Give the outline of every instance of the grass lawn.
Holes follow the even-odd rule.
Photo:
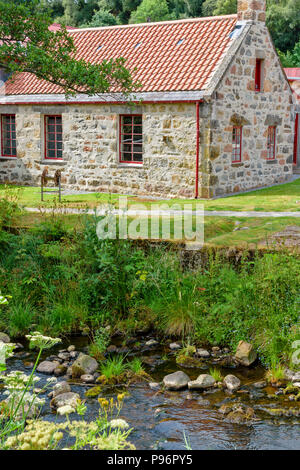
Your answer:
[[[263,218],[227,217],[216,217],[206,217],[204,223],[204,240],[206,245],[222,247],[229,247],[252,248],[270,242],[270,237],[275,233],[284,230],[285,227],[292,226],[300,226],[300,218],[286,217],[278,218],[270,217]],[[40,213],[28,213],[24,212],[15,219],[14,228],[30,229],[34,226],[51,218],[51,215]],[[70,231],[79,230],[83,230],[85,219],[93,217],[88,215],[56,215],[55,219],[62,219],[65,227]],[[172,224],[171,226],[171,238],[173,234]],[[148,220],[149,229],[150,234],[150,220]],[[132,219],[128,218],[128,224]]]
[[[238,195],[221,198],[213,200],[199,200],[198,203],[203,204],[206,210],[227,211],[231,210],[236,211],[291,211],[296,212],[300,211],[300,178],[293,182]],[[69,207],[92,208],[97,207],[102,204],[110,203],[118,207],[119,195],[115,194],[101,193],[86,194],[70,195],[62,197],[62,205]],[[163,200],[155,200],[143,197],[128,196],[128,207],[137,204],[143,204],[146,208],[150,208],[151,204],[166,204],[170,207],[174,204],[193,204],[193,208],[198,201],[192,200],[173,199]],[[40,188],[36,187],[15,187],[19,193],[19,201],[22,205],[30,207],[37,207],[41,205],[40,196]],[[52,206],[56,196],[49,195],[45,195],[45,201],[42,205],[46,207]],[[0,186],[0,199],[5,193],[4,186]]]

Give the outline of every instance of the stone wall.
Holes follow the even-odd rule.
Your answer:
[[[202,107],[202,114],[207,116],[201,135],[202,154],[201,169],[203,173],[202,196],[207,197],[217,196],[286,181],[291,177],[293,170],[294,108],[291,90],[274,49],[269,33],[264,23],[260,22],[252,25],[247,35],[211,98],[210,102]],[[232,163],[232,130],[234,125],[243,125],[242,163]],[[267,160],[267,136],[268,126],[277,126],[276,160]],[[257,58],[263,59],[263,90],[255,93],[255,66]]]
[[[80,105],[70,104],[66,105],[32,106],[27,105],[11,106],[1,106],[1,113],[15,113],[17,134],[17,159],[0,159],[0,181],[27,184],[39,184],[42,171],[47,165],[50,174],[57,168],[62,170],[63,186],[69,189],[89,191],[101,191],[128,194],[147,195],[168,197],[168,196],[192,198],[195,192],[196,140],[196,108],[194,104],[156,104],[131,107],[116,105]],[[139,113],[143,115],[144,153],[144,164],[119,164],[119,114]],[[44,114],[61,114],[63,123],[63,162],[53,163],[44,159]]]

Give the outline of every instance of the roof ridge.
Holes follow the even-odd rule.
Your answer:
[[[225,15],[205,17],[189,18],[176,20],[172,20],[156,22],[152,22],[132,24],[128,24],[108,26],[91,27],[83,28],[75,28],[67,32],[72,33],[76,33],[82,31],[95,31],[100,30],[117,29],[121,29],[139,27],[143,27],[157,25],[163,25],[174,24],[187,23],[207,21],[213,21],[232,18],[237,18],[237,14],[232,14],[230,15]]]

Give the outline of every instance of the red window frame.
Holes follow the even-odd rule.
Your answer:
[[[143,164],[143,119],[141,114],[128,114],[126,115],[120,115],[119,128],[119,163],[139,164]]]
[[[261,92],[262,80],[262,59],[256,59],[255,78],[255,91],[257,92]]]
[[[275,126],[270,126],[268,127],[267,142],[267,160],[274,160],[276,156],[276,135],[277,127]]]
[[[16,151],[16,127],[15,114],[2,114],[1,117],[1,157],[15,158],[17,156]]]
[[[62,147],[63,143],[62,120],[62,115],[44,115],[44,122],[45,154],[45,159],[58,160],[62,160]],[[53,121],[49,122],[50,118]]]
[[[232,136],[232,163],[236,163],[241,162],[242,158],[242,126],[235,126],[233,127]]]

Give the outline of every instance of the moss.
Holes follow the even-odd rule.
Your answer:
[[[93,387],[85,392],[85,396],[88,398],[97,397],[102,391],[102,387],[98,385],[98,386]]]

